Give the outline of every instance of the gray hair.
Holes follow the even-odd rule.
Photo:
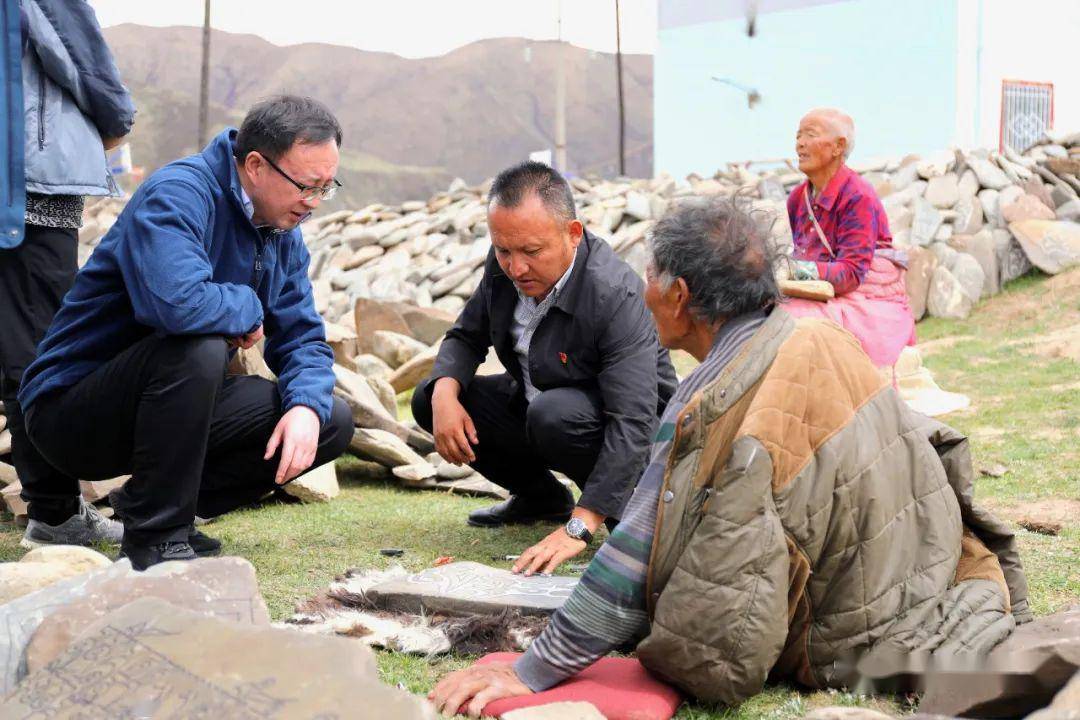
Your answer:
[[[679,277],[688,285],[690,309],[700,320],[712,324],[776,304],[780,295],[774,271],[781,254],[770,237],[772,215],[752,209],[744,196],[736,195],[729,198],[720,196],[686,200],[675,205],[658,220],[650,235],[651,271],[665,291]]]
[[[837,137],[843,137],[846,141],[844,156],[845,161],[851,154],[855,145],[855,126],[852,118],[842,111],[835,108],[817,108],[810,111],[807,115],[816,115],[825,119]]]

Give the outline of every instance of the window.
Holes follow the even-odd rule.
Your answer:
[[[1002,84],[1001,121],[999,136],[999,150],[1003,152],[1006,145],[1017,152],[1022,153],[1037,143],[1043,136],[1045,132],[1053,128],[1053,84],[1011,80],[1004,80]]]

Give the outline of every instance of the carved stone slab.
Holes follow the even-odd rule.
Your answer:
[[[91,625],[55,661],[24,679],[0,706],[0,717],[66,720],[103,717],[134,718],[229,718],[234,720],[371,718],[434,719],[435,711],[425,700],[381,683],[372,651],[346,639],[310,635],[287,630],[230,623],[186,611],[155,598],[143,598],[116,610]]]
[[[0,606],[0,695],[6,693],[27,673],[50,661],[66,649],[73,636],[94,621],[138,598],[149,596],[165,599],[177,606],[238,623],[265,625],[269,623],[267,608],[259,591],[254,569],[245,559],[231,557],[200,559],[188,562],[162,563],[143,572],[133,571],[128,560],[122,560],[108,567],[59,582]]]
[[[438,567],[430,568],[403,578],[380,584],[370,589],[369,596],[381,608],[405,612],[442,612],[456,614],[481,613],[494,613],[509,608],[518,610],[524,614],[549,614],[561,607],[578,582],[577,578],[533,576],[527,577],[473,562],[458,562]]]

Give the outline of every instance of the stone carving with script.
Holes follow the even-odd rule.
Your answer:
[[[491,613],[507,608],[517,609],[525,614],[548,614],[562,606],[578,582],[577,578],[535,576],[527,577],[473,562],[459,562],[425,570],[406,577],[377,585],[368,592],[370,596],[380,607],[406,612]]]

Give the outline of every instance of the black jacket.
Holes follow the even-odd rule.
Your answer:
[[[666,349],[660,347],[654,320],[644,304],[644,282],[604,241],[586,232],[577,251],[573,271],[557,299],[532,336],[529,354],[531,384],[541,391],[559,387],[583,387],[598,390],[603,403],[606,420],[602,450],[580,498],[581,506],[609,516],[619,516],[646,465],[660,414],[676,388],[677,380]],[[482,281],[441,344],[431,378],[453,377],[466,389],[491,346],[523,395],[522,373],[510,329],[518,296],[511,280],[503,273],[492,251],[487,258]]]

